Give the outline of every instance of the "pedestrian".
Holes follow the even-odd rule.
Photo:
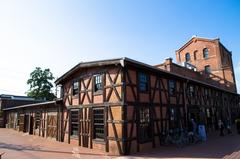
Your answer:
[[[189,134],[188,132],[189,138],[191,143],[194,143],[194,135],[196,135],[197,125],[194,120],[195,119],[191,119],[189,123],[189,128],[188,126],[189,130]]]
[[[221,119],[218,120],[218,124],[220,131],[220,136],[224,136],[224,127],[223,123]]]
[[[195,119],[191,119],[192,126],[193,130],[193,134],[196,134],[197,130],[197,125],[195,121],[193,120]]]
[[[232,134],[231,127],[231,121],[228,117],[227,122],[227,127],[226,125],[227,129],[228,134]]]

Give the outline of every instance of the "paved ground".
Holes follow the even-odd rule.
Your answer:
[[[182,148],[170,147],[163,147],[157,148],[150,152],[140,153],[130,156],[119,157],[113,156],[109,156],[104,153],[84,148],[80,148],[69,144],[63,143],[41,138],[41,137],[24,134],[13,130],[7,129],[0,129],[0,152],[6,152],[1,159],[15,159],[13,158],[22,159],[70,159],[85,158],[92,159],[96,158],[101,159],[108,159],[112,158],[121,159],[155,158],[171,158],[169,159],[178,158],[176,159],[185,158],[222,158],[224,157],[228,159],[240,159],[240,136],[235,133],[223,137],[215,136],[214,135],[210,136],[207,142]]]

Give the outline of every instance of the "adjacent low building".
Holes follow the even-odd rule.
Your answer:
[[[22,105],[13,107],[5,108],[4,110],[7,121],[6,127],[15,129],[15,130],[39,136],[46,138],[50,138],[59,141],[61,141],[61,119],[60,115],[62,110],[62,100],[57,100],[53,101],[50,101],[38,103]]]
[[[25,96],[21,96],[5,94],[1,94],[0,97],[0,113],[4,109],[13,107],[21,105],[28,104],[43,102],[42,100],[36,100],[33,98]],[[0,117],[0,127],[4,127],[5,126],[4,123],[4,115],[5,114],[1,113]]]

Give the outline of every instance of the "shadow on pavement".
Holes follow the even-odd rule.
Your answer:
[[[0,150],[1,148],[4,149],[8,149],[18,151],[29,151],[44,152],[51,153],[64,154],[68,154],[72,155],[75,153],[71,151],[60,151],[48,150],[40,148],[42,146],[26,146],[15,144],[9,144],[1,142],[0,143]],[[82,155],[85,156],[83,155],[92,156],[103,156],[104,154],[93,153],[89,152],[88,153],[84,152],[83,151],[82,153],[80,148],[79,151],[76,153],[78,154],[82,156]],[[109,155],[108,157],[110,157]]]
[[[159,147],[150,152],[151,151],[139,153],[130,156],[128,157],[135,158],[139,157],[146,158],[223,158],[227,158],[240,159],[240,135],[236,134],[228,135],[221,137],[220,138],[218,134],[211,134],[214,136],[210,136],[207,142],[199,143],[195,145],[191,145],[180,148],[172,146],[163,147]]]

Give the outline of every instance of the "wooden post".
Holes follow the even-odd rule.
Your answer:
[[[48,115],[46,109],[44,110],[45,118],[44,120],[45,126],[44,132],[45,138],[47,138],[47,134],[48,120]]]

